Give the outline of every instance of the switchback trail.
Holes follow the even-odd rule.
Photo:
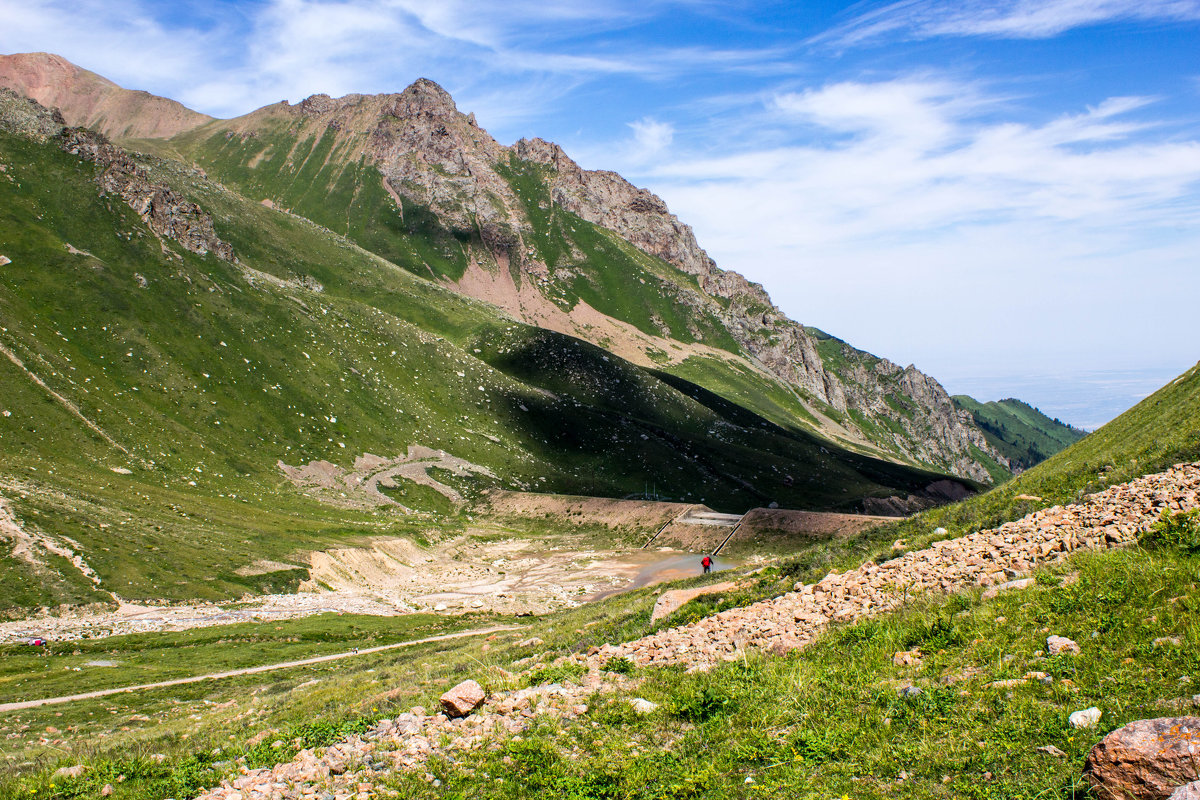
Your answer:
[[[271,671],[337,660],[421,644],[520,629],[519,626],[497,626],[488,628],[464,631],[368,648],[359,649],[298,660],[188,677],[153,683],[94,691],[80,694],[0,704],[0,712],[7,712],[143,690],[169,687],[225,678]]]

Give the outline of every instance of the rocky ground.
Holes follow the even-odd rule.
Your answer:
[[[489,540],[490,529],[471,529],[468,534],[423,549],[406,538],[378,538],[367,546],[312,552],[308,557],[309,580],[302,582],[299,593],[250,596],[228,603],[157,604],[122,601],[115,610],[81,608],[0,624],[0,644],[37,639],[68,641],[138,633],[175,631],[240,623],[276,621],[326,613],[394,616],[419,612],[445,614],[485,612],[519,615],[542,615],[630,589],[700,574],[699,556],[666,548],[638,550],[588,548],[578,537],[560,537],[550,540],[515,538]],[[244,573],[294,568],[291,564],[257,562],[244,568]],[[0,497],[0,536],[5,536],[9,521]],[[721,559],[718,570],[741,562]]]
[[[911,595],[923,592],[950,592],[971,587],[1020,588],[1018,577],[1039,565],[1062,559],[1076,550],[1125,546],[1156,521],[1164,509],[1178,511],[1200,507],[1200,463],[1184,464],[1089,496],[1081,503],[1046,509],[995,529],[936,543],[931,548],[905,553],[881,564],[869,562],[858,569],[828,576],[815,585],[798,585],[794,592],[627,643],[599,648],[561,660],[584,664],[588,671],[578,684],[552,684],[494,694],[465,717],[454,699],[467,683],[448,692],[447,710],[432,715],[418,707],[394,720],[383,720],[367,733],[319,751],[304,750],[290,762],[269,769],[245,770],[201,796],[201,800],[364,799],[389,792],[375,789],[375,777],[392,769],[419,769],[432,753],[450,754],[496,742],[497,737],[516,733],[541,714],[567,719],[584,713],[596,693],[634,689],[632,681],[603,669],[611,659],[622,657],[643,665],[683,664],[702,671],[751,647],[781,653],[804,646],[833,621],[846,622],[894,610]],[[653,704],[636,697],[629,702],[640,712],[653,711]]]

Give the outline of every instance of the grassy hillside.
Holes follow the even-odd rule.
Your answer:
[[[953,535],[993,527],[1041,508],[1075,501],[1087,494],[1144,474],[1156,472],[1176,463],[1200,460],[1200,363],[1117,418],[1053,456],[1001,486],[961,502],[925,512],[875,532],[880,541],[903,537],[919,540],[935,528],[944,527]]]
[[[0,133],[0,239],[12,263],[0,268],[0,341],[24,366],[0,356],[0,463],[4,464],[1,491],[25,526],[76,541],[108,589],[130,598],[230,597],[299,575],[239,577],[234,570],[258,558],[286,559],[299,551],[377,532],[420,528],[429,523],[393,514],[330,508],[309,499],[284,480],[276,463],[300,464],[321,458],[347,468],[364,453],[396,457],[413,444],[444,450],[496,475],[446,479],[469,496],[482,485],[623,497],[653,483],[661,493],[736,511],[770,502],[814,508],[850,508],[864,495],[908,494],[938,477],[932,473],[866,459],[733,406],[713,407],[659,376],[577,340],[506,320],[492,308],[430,282],[309,221],[251,202],[172,162],[147,161],[156,178],[168,181],[213,213],[218,233],[233,246],[241,265],[191,253],[154,235],[121,199],[98,196],[93,167],[46,144]],[[2,558],[2,609],[107,598],[79,577],[42,577],[24,561]],[[430,497],[430,512],[447,509]]]
[[[433,760],[427,769],[380,772],[374,782],[412,798],[519,798],[548,793],[584,800],[611,798],[841,797],[868,798],[1032,798],[1085,796],[1080,772],[1087,753],[1106,733],[1132,720],[1187,712],[1195,688],[1179,679],[1200,669],[1195,584],[1200,578],[1200,557],[1140,549],[1076,555],[1067,563],[1039,571],[1035,587],[984,601],[978,591],[917,599],[900,612],[833,628],[807,648],[781,658],[754,653],[704,674],[642,667],[628,670],[637,684],[591,702],[579,721],[542,720],[518,736],[498,735],[498,746]],[[538,663],[647,632],[655,593],[645,589],[540,620],[491,640],[459,640],[271,673],[270,683],[252,676],[16,712],[0,722],[12,755],[0,762],[0,797],[66,800],[95,796],[109,782],[117,800],[157,800],[194,795],[244,765],[251,768],[288,760],[301,747],[323,747],[418,704],[431,708],[442,690],[470,676],[494,691],[519,686],[529,679],[530,655]],[[71,673],[91,687],[115,685],[114,670],[87,666],[96,657],[124,662],[146,678],[253,663],[252,653],[265,660],[413,638],[448,627],[446,620],[324,617],[280,623],[52,646],[36,659],[12,645],[2,649],[8,697],[51,696]],[[1044,657],[1046,631],[1079,641],[1082,654]],[[1074,731],[1066,722],[1070,713],[1091,706],[1103,711],[1098,728]],[[91,768],[81,779],[50,778],[53,768],[83,762]],[[892,654],[915,647],[924,653],[923,664],[897,666]],[[638,716],[628,704],[636,696],[660,704],[657,712]],[[1032,670],[1048,677],[1006,686]],[[1178,637],[1180,646],[1154,647],[1159,637]],[[899,686],[920,686],[918,696],[900,697]],[[535,636],[545,641],[537,647],[516,644]],[[569,682],[577,673],[548,671]]]
[[[750,397],[757,411],[784,425],[822,428],[812,408],[861,434],[850,445],[915,465],[922,448],[913,444],[936,435],[919,417],[895,375],[880,379],[879,359],[813,329],[825,367],[863,396],[883,395],[885,406],[843,414],[815,397],[801,395],[748,359],[724,320],[731,301],[702,292],[696,277],[635,247],[617,234],[566,211],[552,195],[553,168],[506,153],[483,169],[507,187],[489,183],[482,201],[495,207],[510,246],[485,241],[474,211],[466,215],[472,222],[447,229],[435,214],[410,199],[428,194],[454,196],[464,178],[446,174],[440,189],[420,189],[403,197],[391,193],[370,157],[381,109],[372,98],[361,102],[347,122],[333,125],[283,106],[272,106],[235,120],[216,121],[164,142],[145,142],[151,149],[202,166],[215,178],[253,200],[264,200],[323,225],[425,279],[453,282],[462,279],[471,261],[497,270],[504,261],[518,286],[531,283],[537,292],[566,313],[583,304],[671,348],[696,344],[723,351],[729,356],[692,355],[681,363],[670,363],[667,352],[655,345],[639,344],[647,359],[740,404]],[[983,464],[994,481],[1007,479],[1010,473],[986,453],[974,449],[968,455]],[[923,453],[921,467],[953,470],[954,460]],[[603,347],[612,347],[606,335],[585,330],[580,335]],[[741,314],[750,326],[767,307]],[[826,426],[825,436],[844,435],[836,426]],[[478,200],[463,199],[460,211]],[[498,157],[489,151],[481,159]]]
[[[1029,469],[1082,438],[1086,433],[1056,419],[1052,419],[1022,401],[1011,398],[983,403],[965,395],[957,395],[952,398],[957,408],[968,411],[983,432],[987,441],[1009,460],[1013,467],[1022,470]]]

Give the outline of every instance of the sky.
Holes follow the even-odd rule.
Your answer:
[[[1200,360],[1200,0],[909,0],[853,3],[710,0],[593,0],[474,2],[459,0],[173,0],[0,0],[0,52],[53,51],[124,86],[166,95],[206,113],[229,118],[282,99],[296,102],[313,93],[397,92],[420,76],[438,81],[502,143],[533,135],[558,142],[586,168],[612,169],[661,195],[720,265],[762,283],[785,314],[902,365],[912,363],[956,391],[988,400],[1014,395],[1083,428],[1098,426]]]

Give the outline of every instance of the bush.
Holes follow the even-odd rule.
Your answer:
[[[586,666],[572,662],[567,662],[557,666],[548,666],[536,669],[526,675],[526,686],[535,686],[576,680],[583,676],[587,670]]]
[[[679,718],[693,722],[703,722],[733,713],[736,709],[736,699],[729,686],[721,682],[709,679],[702,682],[687,682],[678,687],[677,691],[667,704],[670,713]]]
[[[614,673],[628,676],[633,674],[636,669],[635,664],[629,659],[623,656],[610,659],[605,664],[604,669]]]
[[[1187,553],[1200,553],[1200,508],[1184,512],[1174,512],[1164,509],[1158,521],[1139,537],[1139,543],[1145,546],[1158,546],[1181,550]]]

